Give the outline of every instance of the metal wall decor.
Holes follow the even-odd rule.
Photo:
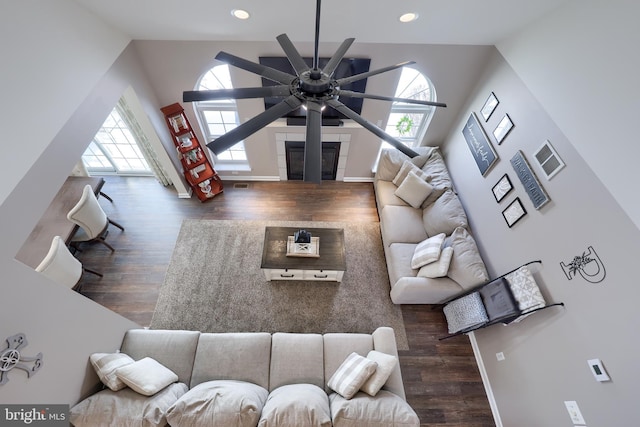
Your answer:
[[[496,108],[499,103],[499,101],[496,96],[492,91],[488,98],[485,102],[481,110],[481,114],[486,123],[487,122]]]
[[[507,113],[504,116],[494,130],[493,133],[497,143],[500,145],[506,137],[511,131],[513,129],[514,125],[511,119]]]
[[[511,160],[511,163],[516,173],[523,185],[533,204],[536,209],[539,209],[551,200],[533,172],[522,151],[518,151]]]
[[[518,197],[513,201],[507,207],[502,213],[505,220],[509,228],[513,227],[519,220],[526,215],[526,211]]]
[[[513,188],[512,184],[507,174],[504,174],[500,179],[494,186],[492,189],[493,194],[496,200],[496,202],[500,202]]]
[[[43,354],[39,353],[34,357],[27,357],[21,354],[20,349],[28,345],[25,334],[19,333],[9,337],[6,340],[8,347],[0,353],[0,385],[3,385],[9,381],[8,374],[12,369],[16,368],[25,371],[30,378],[34,374],[42,367]]]
[[[485,176],[498,159],[498,157],[477,118],[474,112],[472,112],[462,131],[465,139],[473,157],[482,175]]]
[[[573,260],[566,264],[560,261],[560,265],[568,280],[571,280],[579,274],[583,279],[591,283],[600,283],[606,276],[606,271],[604,265],[595,250],[592,246],[588,246],[587,250],[580,255],[574,256]]]

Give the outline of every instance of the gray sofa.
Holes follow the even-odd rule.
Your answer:
[[[342,333],[312,334],[280,333],[205,333],[186,331],[136,329],[126,332],[119,355],[127,355],[137,362],[150,357],[177,375],[171,384],[149,396],[142,395],[130,386],[117,391],[106,388],[86,398],[71,409],[71,423],[76,426],[163,426],[169,423],[173,426],[259,426],[287,425],[306,426],[419,426],[419,419],[406,401],[399,363],[389,366],[389,376],[374,397],[360,390],[349,400],[329,389],[327,383],[352,352],[365,357],[374,353],[397,360],[397,350],[393,329],[381,326],[371,334]]]
[[[437,147],[421,147],[415,149],[420,155],[411,159],[395,149],[383,149],[374,180],[375,193],[386,260],[391,287],[391,300],[397,304],[436,304],[488,280],[487,270],[469,228],[466,213],[453,187],[449,172]],[[412,267],[418,246],[427,239],[443,234],[444,242],[440,249],[450,260],[441,257],[430,265],[418,268]]]

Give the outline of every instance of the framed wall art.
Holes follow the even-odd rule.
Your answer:
[[[550,199],[543,187],[542,187],[535,174],[532,170],[522,151],[518,151],[512,158],[510,161],[516,174],[522,183],[533,204],[536,209],[539,209],[551,200]]]
[[[526,215],[526,211],[521,202],[519,198],[517,198],[508,205],[506,209],[501,212],[509,228],[513,227],[520,219]]]
[[[482,175],[485,176],[498,159],[498,157],[480,123],[476,115],[472,112],[462,131],[465,139],[473,157]]]
[[[559,172],[565,165],[565,164],[559,156],[550,142],[547,139],[538,150],[534,153],[534,157],[537,161],[546,177],[548,181]]]
[[[494,130],[493,134],[498,144],[501,144],[508,134],[513,129],[514,125],[508,114],[505,114],[504,116]]]
[[[481,110],[481,114],[486,123],[490,117],[495,110],[499,102],[499,101],[492,91],[488,98],[485,102]]]
[[[512,184],[507,174],[504,174],[500,179],[494,186],[492,189],[496,202],[500,202],[513,188]]]

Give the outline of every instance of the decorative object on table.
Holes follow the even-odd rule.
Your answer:
[[[296,243],[294,236],[289,236],[287,243],[287,249],[286,256],[291,257],[310,257],[317,258],[320,256],[319,251],[319,237],[311,237],[310,242],[306,243]]]
[[[20,349],[28,345],[25,334],[19,333],[9,337],[6,340],[8,347],[0,353],[0,385],[4,385],[9,381],[8,374],[12,369],[16,368],[25,371],[29,378],[36,373],[42,366],[43,354],[39,353],[34,357],[27,357],[21,354]]]
[[[310,243],[311,241],[311,233],[303,229],[300,229],[294,233],[295,243]]]
[[[524,207],[523,207],[519,198],[517,198],[507,206],[507,207],[502,213],[508,226],[511,228],[516,223],[525,215],[526,215],[526,211]]]
[[[496,127],[493,132],[494,137],[495,137],[498,144],[501,144],[502,142],[512,129],[513,129],[514,125],[508,114],[505,114],[504,116]]]
[[[513,188],[512,184],[507,174],[504,174],[500,179],[494,186],[492,189],[496,202],[500,202]]]
[[[462,131],[463,135],[482,175],[485,176],[498,159],[498,157],[491,144],[487,136],[474,113],[472,112]]]
[[[606,271],[604,265],[595,250],[592,246],[588,246],[587,250],[580,255],[574,257],[572,261],[567,264],[560,262],[560,265],[568,280],[572,280],[572,278],[579,274],[583,279],[591,283],[600,283],[606,276]]]
[[[485,121],[487,122],[499,103],[499,101],[496,96],[492,91],[488,98],[485,102],[481,110],[481,114]]]
[[[533,204],[536,209],[539,209],[551,200],[538,180],[535,174],[532,170],[522,151],[518,151],[512,158],[510,161],[516,173],[523,185]]]
[[[559,172],[565,165],[565,164],[559,156],[550,142],[546,140],[539,149],[534,152],[534,157],[539,164],[548,181]]]

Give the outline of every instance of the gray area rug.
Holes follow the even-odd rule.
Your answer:
[[[389,292],[390,288],[378,223],[344,222],[238,221],[185,220],[182,225],[150,325],[151,329],[183,329],[207,332],[249,332],[253,331],[317,333],[336,332],[370,333],[380,326],[390,326],[395,330],[398,349],[409,349],[400,306],[391,303]],[[341,282],[277,281],[268,282],[260,268],[266,226],[275,226],[319,228],[344,228],[347,269]]]

